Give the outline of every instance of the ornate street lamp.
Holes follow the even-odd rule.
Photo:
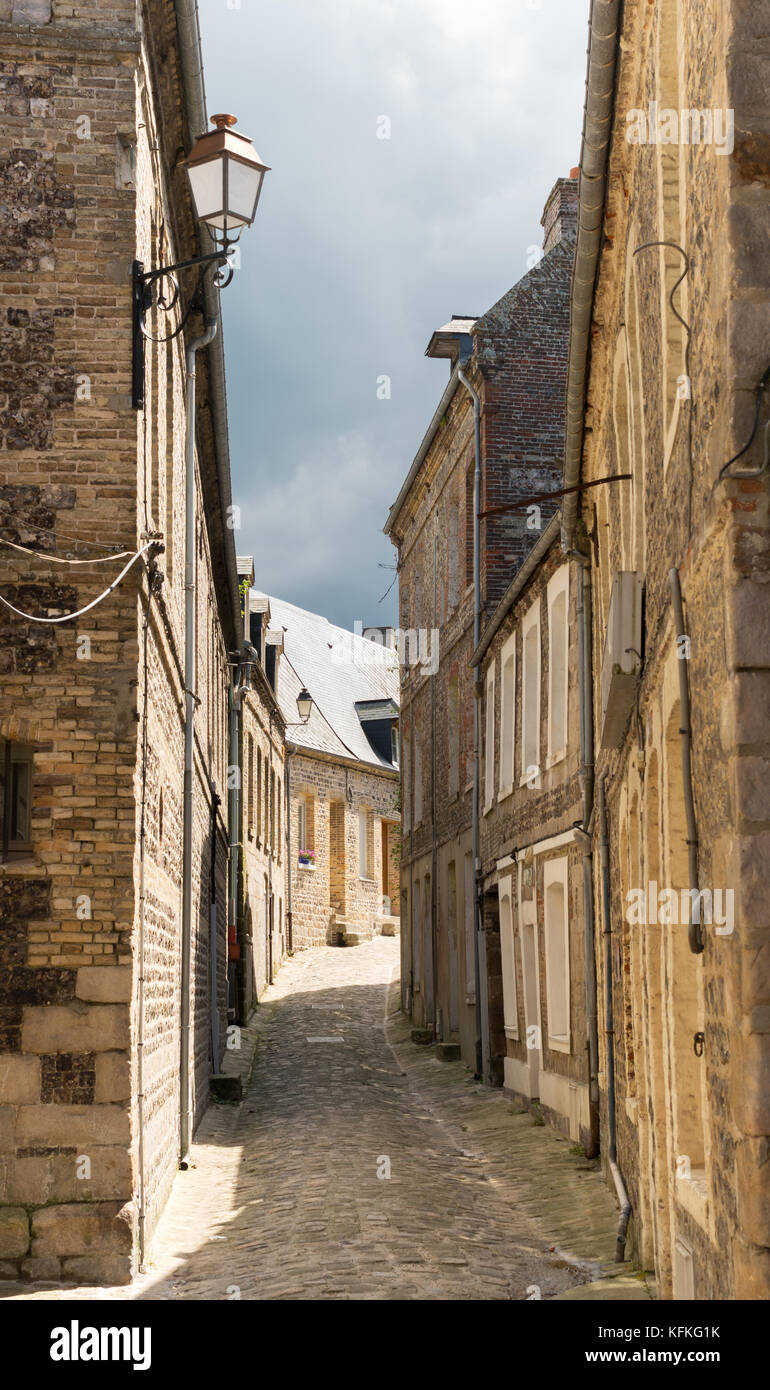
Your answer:
[[[229,231],[240,231],[253,222],[267,166],[261,161],[250,139],[234,130],[236,118],[226,113],[210,117],[216,129],[205,134],[196,141],[185,163],[197,217],[214,231],[222,234],[227,243]]]
[[[175,272],[194,266],[202,267],[197,286],[176,330],[160,341],[167,341],[180,333],[199,297],[203,276],[209,268],[217,267],[216,284],[221,290],[230,284],[234,268],[228,264],[229,253],[244,229],[254,221],[265,174],[270,169],[261,160],[249,138],[233,130],[237,118],[226,113],[210,117],[215,129],[197,138],[184,165],[188,176],[194,210],[199,220],[208,227],[216,245],[214,252],[147,271],[141,261],[133,262],[133,350],[132,405],[138,409],[144,405],[144,339],[149,336],[143,320],[154,302],[166,313],[177,304],[180,292]],[[159,285],[165,279],[169,281],[170,293]]]
[[[297,706],[300,719],[303,723],[307,723],[311,713],[313,702],[312,697],[304,686],[297,698]]]

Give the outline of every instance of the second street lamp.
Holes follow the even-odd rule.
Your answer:
[[[297,698],[297,706],[300,719],[303,723],[307,723],[311,713],[313,702],[312,698],[304,686]]]
[[[196,140],[184,165],[188,176],[194,210],[199,220],[207,226],[216,243],[216,249],[210,253],[146,271],[142,262],[134,261],[132,269],[133,293],[133,337],[132,404],[137,410],[144,406],[144,339],[149,336],[145,328],[145,316],[154,303],[165,312],[172,310],[180,299],[176,272],[195,266],[201,267],[198,284],[176,329],[159,341],[166,341],[180,334],[196,302],[203,276],[208,268],[217,267],[217,287],[224,288],[232,281],[233,267],[228,265],[229,250],[238,240],[244,228],[254,221],[265,174],[270,169],[261,160],[249,138],[232,130],[237,118],[228,114],[217,114],[210,119],[216,128]],[[164,279],[170,284],[170,293],[159,286]]]

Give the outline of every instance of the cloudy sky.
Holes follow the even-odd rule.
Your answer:
[[[381,530],[446,384],[449,364],[423,356],[430,334],[454,314],[480,315],[526,273],[528,251],[542,240],[540,217],[548,191],[579,159],[589,0],[199,0],[209,112],[232,111],[272,171],[267,175],[256,222],[242,237],[240,268],[223,298],[234,500],[243,512],[237,550],[255,555],[257,585],[346,626],[395,621],[395,589],[380,603],[393,578],[394,552]],[[378,377],[390,377],[390,399],[378,399]]]

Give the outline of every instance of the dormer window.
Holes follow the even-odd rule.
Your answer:
[[[364,732],[372,749],[383,762],[397,768],[399,760],[398,706],[394,700],[386,699],[356,702],[355,707]]]

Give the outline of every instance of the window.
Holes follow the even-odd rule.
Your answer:
[[[276,857],[280,862],[281,856],[282,846],[281,842],[282,832],[281,828],[282,824],[282,800],[281,779],[278,777],[276,787],[276,804],[277,826],[276,851]]]
[[[539,787],[540,733],[540,605],[538,599],[532,606],[523,620],[522,631],[523,664],[522,685],[523,711],[522,718],[522,753],[521,784],[527,783],[532,787]]]
[[[498,882],[502,981],[504,1010],[504,1028],[506,1036],[515,1039],[519,1038],[516,982],[516,973],[512,905],[512,877],[508,876]]]
[[[568,860],[564,857],[544,863],[544,924],[548,1042],[553,1050],[570,1052],[570,1000],[568,915],[567,906]]]
[[[313,856],[315,849],[315,804],[312,792],[308,792],[300,796],[297,803],[298,837],[297,849],[300,856]],[[308,862],[314,862],[311,857]]]
[[[258,842],[261,838],[262,834],[262,753],[260,748],[257,753],[257,770],[256,793],[256,833]]]
[[[398,724],[395,722],[391,724],[391,760],[394,766],[398,766],[399,762],[399,745]]]
[[[547,588],[549,651],[548,767],[566,757],[567,743],[568,663],[568,601],[569,567],[565,564],[552,576]]]
[[[455,674],[449,681],[447,701],[447,756],[448,778],[448,794],[451,800],[459,794],[459,771],[460,761],[459,730],[459,687],[458,678]]]
[[[373,812],[363,808],[359,812],[359,875],[361,879],[370,879],[374,878],[373,857]]]
[[[270,814],[269,818],[271,851],[274,853],[276,844],[275,833],[275,809],[276,805],[275,784],[275,773],[271,770],[270,777]]]
[[[448,608],[449,614],[453,613],[458,604],[460,595],[460,575],[459,508],[456,496],[452,493],[447,502],[448,514]]]
[[[514,779],[515,717],[515,633],[503,645],[501,656],[502,673],[499,788],[500,798],[505,797],[512,791]]]
[[[414,557],[414,564],[415,568],[413,584],[413,610],[414,614],[413,625],[415,629],[419,632],[422,620],[422,560],[417,548],[415,548]]]
[[[254,785],[254,739],[250,733],[247,737],[247,787],[246,822],[247,834],[251,837],[253,829]]]
[[[33,750],[28,746],[6,740],[0,743],[0,816],[2,820],[2,862],[6,861],[10,856],[31,848],[31,807],[33,760]]]
[[[485,773],[484,810],[488,811],[492,806],[494,798],[494,779],[495,757],[494,741],[495,725],[495,668],[493,663],[488,670],[486,680],[485,752]]]
[[[679,131],[679,141],[673,139],[663,120],[664,112],[680,113],[683,105],[680,83],[680,27],[679,0],[668,0],[658,7],[656,83],[657,110],[661,117],[661,127],[655,148],[658,186],[658,238],[663,242],[683,244],[684,207],[686,179],[681,176],[685,150],[681,141],[687,132]],[[675,438],[681,399],[678,393],[678,383],[685,370],[685,333],[682,324],[672,312],[669,297],[682,274],[684,260],[673,245],[662,245],[658,250],[660,283],[661,362],[665,395],[667,428],[664,444],[664,470],[668,465]],[[673,299],[680,316],[688,321],[686,276],[677,289]],[[642,253],[650,258],[650,271],[654,263],[655,250]]]
[[[411,786],[410,782],[411,752],[411,732],[407,725],[403,732],[403,756],[401,772],[401,788],[402,816],[404,832],[409,833],[411,821]]]
[[[414,778],[414,826],[421,824],[423,812],[423,781],[422,750],[419,731],[415,730],[415,739]]]
[[[472,584],[474,576],[473,571],[474,523],[473,509],[474,505],[474,467],[472,463],[466,471],[465,480],[465,581],[466,587]]]

